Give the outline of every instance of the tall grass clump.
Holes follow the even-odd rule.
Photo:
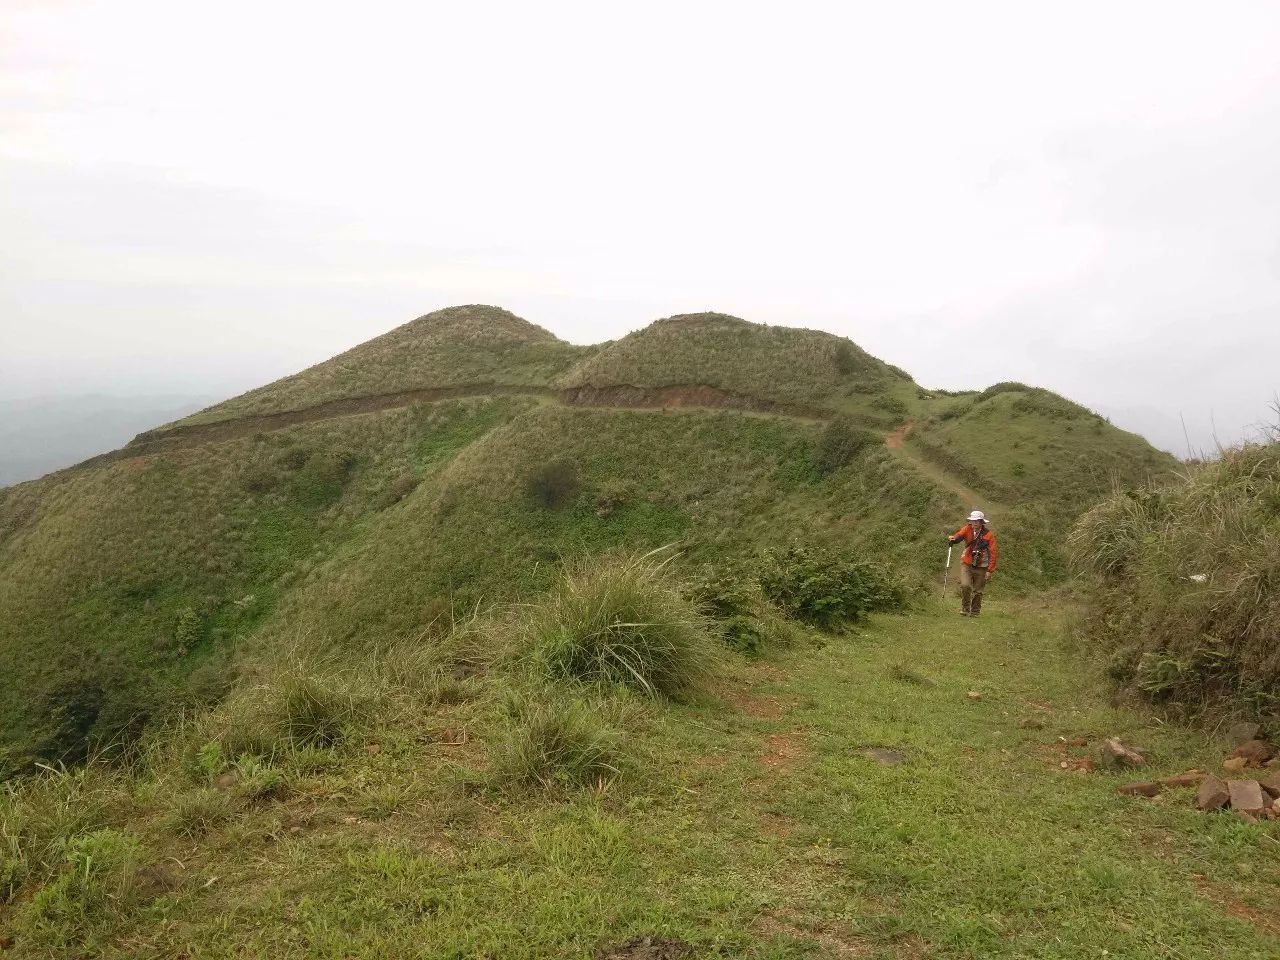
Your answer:
[[[8,901],[24,884],[46,877],[60,865],[78,838],[107,826],[122,817],[128,801],[128,793],[121,773],[105,764],[90,762],[76,768],[42,768],[38,773],[0,785],[0,902]]]
[[[377,683],[372,678],[353,671],[339,671],[322,664],[294,661],[268,667],[263,677],[237,691],[217,712],[208,718],[207,736],[197,745],[203,748],[208,741],[218,744],[221,754],[230,758],[245,755],[267,757],[301,748],[329,748],[341,742],[371,719],[381,700]]]
[[[714,659],[714,643],[707,619],[686,595],[671,566],[675,554],[663,549],[641,555],[597,558],[575,570],[569,571],[544,599],[525,608],[521,632],[527,656],[538,671],[551,677],[631,687],[649,695],[678,696],[694,688],[710,672]]]
[[[1219,706],[1261,715],[1280,714],[1280,443],[1249,444],[1225,451],[1219,460],[1198,465],[1176,481],[1159,487],[1117,493],[1085,514],[1069,536],[1069,548],[1087,600],[1083,633],[1110,658],[1111,672],[1120,683],[1150,699],[1196,711]]]
[[[505,733],[496,740],[491,750],[492,763],[496,781],[503,786],[534,786],[544,788],[592,786],[614,780],[623,770],[623,753],[620,733],[603,720],[597,707],[580,700],[559,696],[550,690],[540,694],[516,693],[505,705],[509,720]]]

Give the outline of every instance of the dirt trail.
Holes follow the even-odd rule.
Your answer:
[[[901,427],[887,435],[885,439],[885,446],[890,449],[899,449],[903,447],[906,435],[912,429],[914,422],[908,419]]]
[[[89,459],[69,469],[74,470],[106,463],[196,447],[206,443],[231,440],[277,429],[340,417],[381,412],[445,400],[478,397],[527,397],[572,407],[631,410],[726,409],[751,414],[792,418],[815,422],[829,421],[835,414],[832,410],[798,404],[790,404],[733,392],[700,383],[651,388],[629,385],[583,386],[564,389],[491,383],[402,391],[335,400],[297,409],[202,423],[191,423],[143,432],[123,448]],[[908,421],[885,437],[885,447],[906,458],[936,484],[957,494],[967,504],[989,502],[914,452],[904,440],[915,423]]]
[[[585,386],[565,389],[487,383],[403,391],[334,400],[303,408],[216,421],[186,424],[143,432],[123,448],[78,463],[74,469],[244,437],[281,428],[340,417],[381,412],[450,399],[505,396],[534,398],[574,407],[650,410],[669,409],[722,409],[816,421],[831,419],[833,412],[820,408],[769,400],[697,384],[649,388],[626,385],[602,387]]]

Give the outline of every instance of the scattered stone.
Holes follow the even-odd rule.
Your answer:
[[[1146,764],[1145,758],[1141,754],[1125,745],[1116,737],[1105,739],[1101,752],[1103,761],[1114,766],[1142,766]]]
[[[906,762],[907,757],[902,751],[885,747],[868,747],[859,751],[865,756],[884,766],[899,766]]]
[[[967,693],[967,697],[972,700],[981,700],[983,696],[982,692],[972,690]]]
[[[1238,773],[1244,770],[1247,766],[1247,762],[1244,758],[1238,757],[1232,757],[1223,762],[1223,768],[1229,772]]]
[[[375,755],[381,752],[381,745],[376,742],[370,742],[365,745],[365,750],[367,754]]]
[[[1060,737],[1059,739],[1067,745],[1073,747],[1082,747],[1087,746],[1089,742],[1088,738],[1082,736],[1079,736],[1068,739]]]
[[[1236,817],[1248,824],[1253,825],[1259,823],[1258,816],[1247,811],[1233,809],[1233,812]]]
[[[1211,811],[1220,809],[1227,804],[1230,799],[1230,792],[1226,783],[1212,775],[1208,775],[1202,780],[1196,799],[1196,808],[1202,811]]]
[[[1261,735],[1261,724],[1254,722],[1242,722],[1234,724],[1229,730],[1227,736],[1229,744],[1234,748],[1250,741],[1258,739]]]
[[[1261,767],[1276,756],[1276,747],[1266,741],[1255,739],[1240,745],[1232,754],[1232,758],[1243,758],[1248,765]]]
[[[1018,721],[1018,726],[1023,729],[1038,730],[1043,729],[1045,725],[1044,721],[1036,718],[1026,718]]]
[[[1274,798],[1280,798],[1280,769],[1265,775],[1258,780],[1265,793]]]
[[[1192,770],[1185,773],[1169,777],[1162,779],[1161,783],[1165,786],[1173,788],[1178,788],[1198,786],[1204,778],[1204,774],[1197,770]]]
[[[1116,788],[1119,795],[1153,797],[1158,795],[1162,789],[1162,783],[1155,781],[1141,781],[1124,784]]]
[[[1230,795],[1231,808],[1238,813],[1246,813],[1255,816],[1261,814],[1269,804],[1265,800],[1260,784],[1255,780],[1228,780],[1227,785]]]

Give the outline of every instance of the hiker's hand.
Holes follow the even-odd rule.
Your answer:
[[[989,582],[994,575],[992,571],[987,571],[985,577],[985,582]]]

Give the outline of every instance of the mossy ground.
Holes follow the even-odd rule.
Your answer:
[[[1157,775],[1213,766],[1223,753],[1207,736],[1106,701],[1102,684],[1063,637],[1063,610],[1046,602],[1010,601],[994,589],[982,620],[961,619],[939,603],[907,616],[881,616],[845,636],[815,634],[759,660],[733,659],[711,691],[684,706],[625,698],[631,769],[617,782],[556,791],[496,792],[484,787],[485,741],[495,730],[485,699],[426,707],[293,763],[284,798],[257,801],[193,840],[160,827],[164,801],[144,781],[133,788],[135,812],[114,827],[143,839],[144,856],[164,882],[128,909],[99,912],[68,926],[33,921],[34,903],[21,897],[0,920],[20,931],[13,956],[204,957],[589,957],[598,949],[646,934],[688,941],[702,957],[1088,957],[1271,958],[1280,953],[1280,830],[1194,811],[1188,791],[1170,792],[1161,803],[1114,794],[1123,774],[1063,771],[1060,761],[1091,749],[1067,747],[1059,738],[1121,736],[1147,750]],[[907,762],[886,768],[860,752],[871,745],[899,749]]]

